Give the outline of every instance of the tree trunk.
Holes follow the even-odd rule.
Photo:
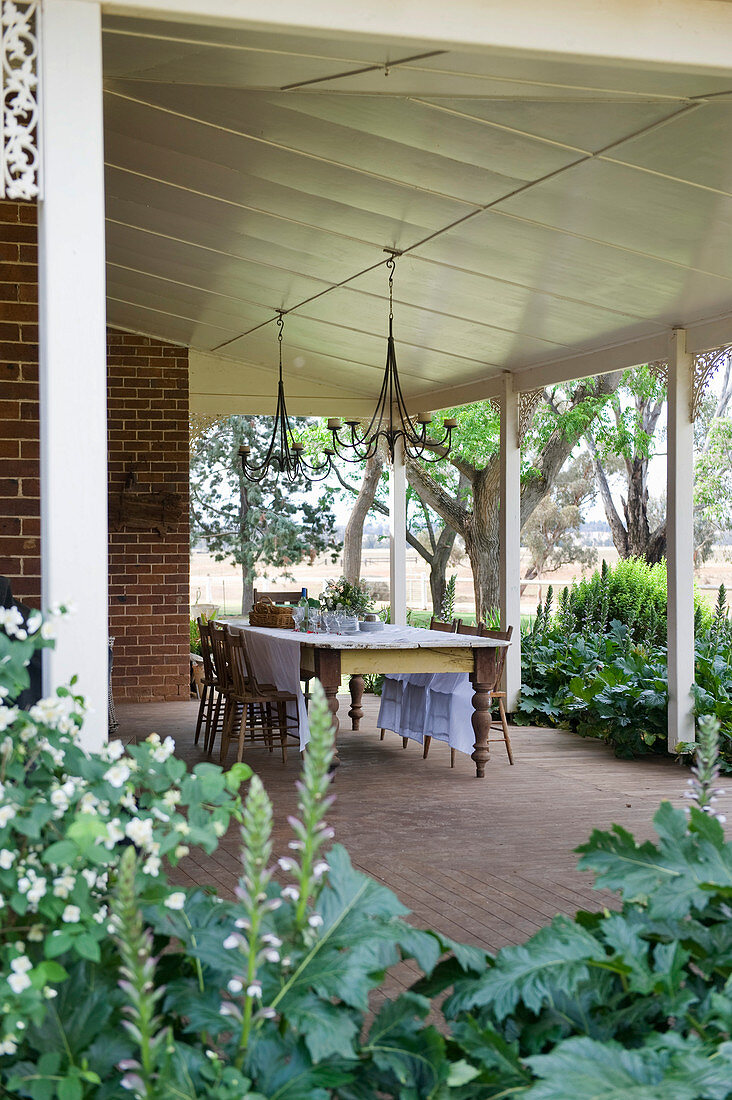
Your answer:
[[[430,562],[430,587],[433,611],[433,616],[440,617],[446,589],[446,569],[456,536],[456,532],[446,524],[442,530],[436,544],[434,553]]]
[[[245,564],[241,563],[242,585],[242,600],[241,609],[242,615],[248,614],[253,605],[253,600],[254,576],[248,570]]]
[[[477,473],[473,480],[473,510],[465,532],[465,544],[473,575],[477,621],[484,620],[488,612],[499,605],[500,598],[499,583],[499,464],[495,455],[484,468]]]
[[[383,460],[379,453],[366,461],[363,481],[344,532],[343,559],[343,575],[349,583],[356,584],[360,578],[363,534],[363,530],[366,517],[373,505],[383,469]]]

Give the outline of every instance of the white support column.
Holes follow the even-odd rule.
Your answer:
[[[390,557],[390,579],[391,623],[398,625],[406,625],[406,472],[403,442],[400,437],[396,444],[394,460],[389,472]]]
[[[514,391],[512,376],[507,371],[504,375],[500,401],[500,545],[499,558],[501,630],[513,627],[512,641],[507,655],[504,673],[504,689],[506,693],[506,709],[510,712],[515,708],[521,685],[520,544],[520,455],[519,432],[519,395]]]
[[[41,135],[43,154],[43,199],[39,206],[39,279],[42,592],[44,609],[56,603],[73,603],[77,612],[60,623],[56,651],[46,654],[43,689],[46,694],[78,675],[76,690],[85,697],[90,711],[81,736],[86,748],[99,748],[107,738],[108,627],[106,375],[106,344],[101,19],[101,5],[80,0],[45,0],[41,54]]]
[[[686,331],[676,328],[672,333],[668,372],[667,493],[668,644],[669,709],[668,714],[668,750],[674,753],[677,743],[695,741],[695,730],[691,690],[694,678],[693,520],[694,454],[693,422],[691,416],[691,403],[693,380],[693,356],[686,351]]]

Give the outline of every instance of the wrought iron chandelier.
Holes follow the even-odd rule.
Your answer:
[[[360,421],[356,419],[344,421],[349,432],[344,437],[340,434],[343,427],[342,418],[328,418],[328,427],[332,435],[334,453],[346,462],[360,462],[375,455],[381,443],[386,444],[389,460],[393,464],[399,439],[403,442],[405,456],[439,462],[450,450],[452,433],[458,422],[453,418],[444,419],[444,436],[437,441],[428,437],[427,426],[433,421],[430,413],[419,413],[413,421],[407,411],[399,380],[393,333],[393,282],[396,259],[402,253],[393,249],[385,249],[391,256],[385,263],[389,273],[389,317],[386,365],[381,389],[374,414],[366,428],[360,428]]]
[[[278,394],[272,434],[265,457],[260,465],[255,464],[250,460],[251,448],[247,445],[240,446],[239,451],[244,477],[255,483],[260,483],[273,474],[276,478],[281,474],[291,483],[307,480],[312,482],[324,480],[331,471],[334,451],[329,448],[324,449],[325,460],[322,464],[308,462],[304,457],[304,444],[295,439],[286,408],[283,378],[282,349],[284,322],[283,311],[278,311],[277,325],[278,329],[279,366]]]

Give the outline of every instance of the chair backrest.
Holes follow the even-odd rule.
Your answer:
[[[498,647],[498,651],[496,655],[496,675],[493,686],[494,691],[499,690],[501,678],[502,678],[507,654],[508,646]],[[484,624],[481,624],[481,636],[502,640],[510,643],[513,631],[513,627],[510,625],[506,631],[495,630],[487,628]]]
[[[230,691],[232,687],[232,681],[229,654],[229,641],[228,628],[216,622],[210,622],[209,626],[212,652],[219,689],[223,692]]]
[[[228,647],[233,693],[241,697],[246,696],[253,688],[250,678],[246,654],[246,643],[241,632],[228,628]]]
[[[215,663],[213,657],[209,622],[205,619],[201,617],[197,619],[201,644],[201,655],[203,660],[204,674],[205,680],[211,682],[215,677]]]
[[[429,630],[433,630],[448,633],[453,633],[457,632],[460,621],[454,619],[450,622],[443,621],[434,616],[431,618]]]
[[[271,600],[273,604],[297,604],[304,596],[307,597],[307,588],[288,591],[264,591],[253,589],[253,601],[255,605],[259,599],[266,596]]]
[[[459,620],[457,628],[457,633],[476,637],[480,635],[481,631],[481,626],[479,625],[474,626],[466,624]]]

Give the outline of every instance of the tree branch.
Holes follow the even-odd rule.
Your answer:
[[[427,504],[451,527],[459,534],[464,535],[468,518],[470,514],[467,508],[452,496],[415,460],[408,457],[406,461],[407,477],[423,501]],[[463,475],[470,480],[468,474]]]

